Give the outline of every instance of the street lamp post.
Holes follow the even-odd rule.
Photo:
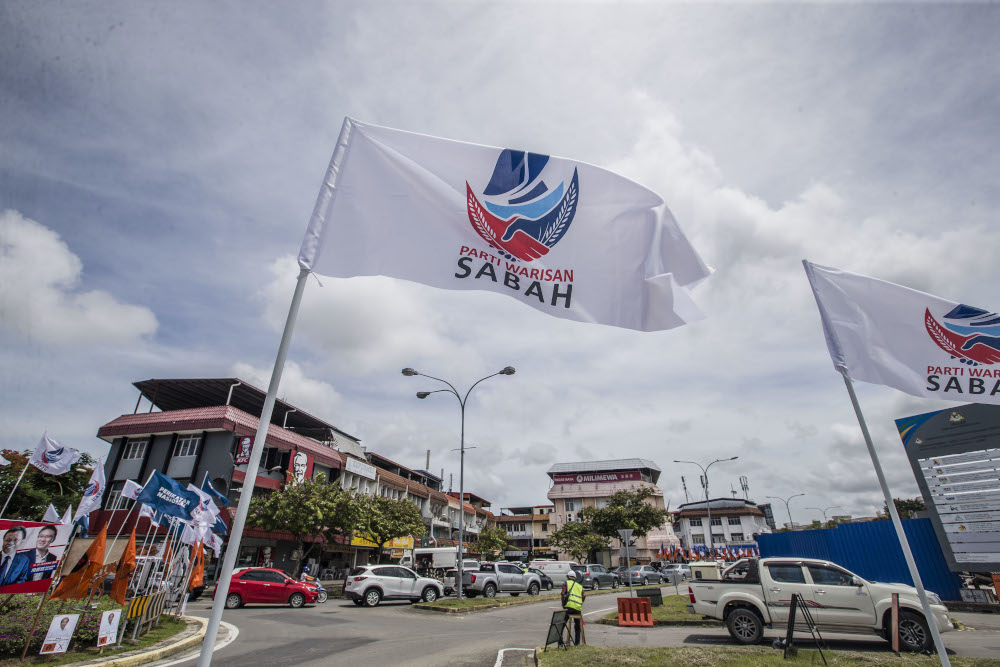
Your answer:
[[[794,524],[793,523],[789,505],[790,500],[796,497],[807,495],[803,493],[800,493],[789,496],[786,500],[786,498],[777,497],[773,496],[765,496],[769,499],[774,499],[781,500],[785,503],[787,512],[789,517],[789,529],[792,529]]]
[[[431,394],[442,392],[453,394],[459,402],[461,414],[460,459],[459,524],[459,538],[457,548],[457,570],[456,593],[458,600],[462,598],[462,585],[464,558],[463,554],[464,532],[464,432],[465,412],[466,402],[473,388],[486,379],[499,375],[515,375],[515,369],[511,366],[507,366],[500,371],[484,377],[474,383],[462,397],[453,385],[449,382],[440,378],[420,373],[411,368],[402,369],[403,376],[419,376],[445,383],[450,388],[431,391],[420,391],[415,395],[420,399],[424,399]]]
[[[694,461],[688,461],[674,460],[674,463],[687,463],[696,465],[702,470],[704,477],[705,485],[706,508],[708,513],[707,542],[707,548],[710,556],[712,547],[712,530],[709,493],[708,469],[716,463],[730,461],[738,459],[738,455],[727,459],[718,459],[713,461],[706,466],[702,466],[701,464]]]
[[[830,509],[841,508],[841,506],[830,506],[823,509],[816,507],[808,507],[805,509],[810,509],[820,511],[823,515],[825,525],[828,522],[827,513]]]

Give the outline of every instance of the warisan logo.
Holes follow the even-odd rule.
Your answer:
[[[927,390],[958,394],[987,394],[991,396],[1000,394],[1000,367],[988,368],[1000,362],[1000,314],[963,304],[959,304],[938,319],[925,308],[924,325],[931,340],[953,360],[959,362],[959,366],[943,366],[935,364],[927,366]]]
[[[57,464],[65,452],[65,447],[59,447],[52,450],[47,450],[42,453],[41,456],[42,461],[47,464]]]

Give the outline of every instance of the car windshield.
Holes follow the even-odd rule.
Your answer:
[[[362,574],[366,573],[368,568],[364,567],[356,567],[351,571],[349,576],[358,576]]]
[[[587,570],[586,566],[576,565],[572,566],[571,565],[571,569],[579,573],[585,573]]]

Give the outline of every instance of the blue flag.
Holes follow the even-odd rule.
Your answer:
[[[200,497],[175,480],[158,472],[154,471],[150,479],[144,487],[137,500],[166,515],[189,521],[191,518],[190,511],[199,506]]]
[[[220,508],[228,506],[230,502],[226,496],[215,490],[207,476],[206,476],[201,487],[202,491],[210,496]]]
[[[217,534],[224,536],[227,535],[227,529],[221,517],[217,517],[215,524],[212,526],[211,530]]]

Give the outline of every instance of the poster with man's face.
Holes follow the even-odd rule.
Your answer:
[[[306,454],[302,452],[297,452],[293,458],[292,465],[294,478],[296,484],[300,484],[304,481],[306,473],[308,458]]]
[[[102,614],[97,642],[97,646],[101,647],[115,642],[117,636],[120,617],[122,612],[121,608],[116,610],[107,611]]]
[[[66,652],[80,616],[79,614],[64,614],[54,616],[51,622],[47,633],[44,639],[40,654],[50,654]]]
[[[0,539],[2,539],[2,551],[0,551],[0,594],[27,593],[46,592],[66,546],[72,527],[68,525],[6,520],[0,520]]]

